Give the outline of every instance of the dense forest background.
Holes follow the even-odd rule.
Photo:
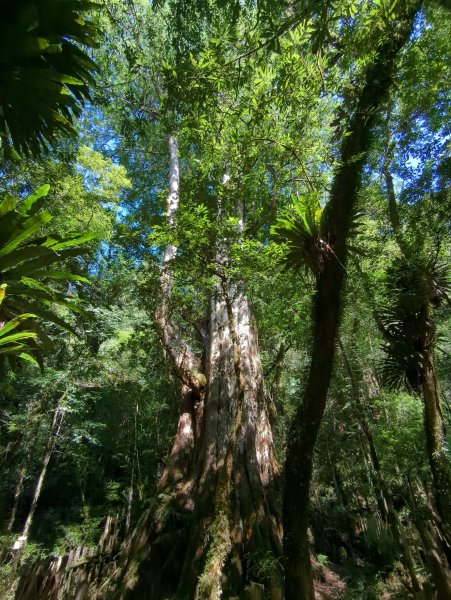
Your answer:
[[[384,0],[102,0],[1,0],[0,5],[0,558],[1,598],[54,598],[35,582],[25,595],[26,568],[79,547],[97,547],[108,516],[117,524],[114,551],[90,559],[108,565],[80,591],[73,579],[64,598],[192,599],[241,598],[282,600],[412,598],[448,600],[451,594],[451,486],[449,440],[451,425],[450,299],[449,256],[451,245],[451,15],[448,1]],[[61,595],[65,580],[51,583]]]

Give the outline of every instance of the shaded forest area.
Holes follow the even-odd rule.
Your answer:
[[[239,600],[451,599],[451,472],[449,443],[451,423],[451,282],[449,277],[451,194],[451,4],[442,0],[0,0],[0,597],[13,600]]]

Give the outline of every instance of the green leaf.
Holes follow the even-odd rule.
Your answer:
[[[62,242],[59,242],[50,246],[51,249],[55,251],[74,246],[83,244],[94,239],[100,236],[96,233],[86,234],[81,236],[63,240]]]
[[[8,194],[8,195],[4,196],[0,203],[0,218],[11,212],[15,209],[17,202],[14,196]]]
[[[2,304],[4,297],[5,297],[7,284],[1,284],[0,287],[0,305]]]
[[[24,241],[30,237],[45,224],[52,220],[52,216],[47,211],[43,211],[26,220],[21,227],[22,231],[16,231],[13,235],[14,237],[7,242],[0,250],[0,256],[3,256],[16,248]]]
[[[88,318],[89,317],[89,313],[87,313],[84,309],[74,302],[67,301],[63,300],[57,300],[56,303],[60,306],[67,308],[72,311],[82,315]]]
[[[79,257],[82,251],[79,248],[75,249],[66,249],[61,252],[52,252],[52,254],[34,259],[24,263],[20,266],[3,274],[5,280],[12,279],[16,279],[20,276],[33,274],[34,278],[40,277],[44,277],[47,275],[47,271],[42,268],[70,257]]]
[[[92,282],[86,277],[80,275],[76,275],[69,272],[57,271],[49,271],[51,272],[46,272],[45,277],[57,280],[77,281],[82,282],[89,284]]]
[[[54,256],[54,252],[50,249],[41,245],[29,244],[9,253],[2,257],[0,257],[0,271],[4,271],[8,268],[13,267],[29,259],[33,259],[42,256]]]
[[[37,334],[33,332],[27,331],[23,331],[25,332],[20,332],[10,335],[4,336],[0,336],[0,345],[3,345],[18,341],[19,340],[36,338]]]
[[[4,347],[0,347],[0,354],[16,354],[24,349],[28,349],[26,344],[17,344],[12,346],[7,345]]]
[[[15,304],[18,308],[32,312],[45,321],[53,323],[61,328],[78,337],[78,335],[74,329],[65,321],[53,312],[54,311],[47,310],[33,303],[30,303],[21,299],[15,300]]]
[[[46,197],[50,189],[50,185],[46,184],[40,187],[32,194],[28,196],[22,204],[20,204],[17,210],[20,214],[28,214],[28,213],[37,200],[42,199],[40,198]]]
[[[24,352],[20,352],[18,355],[18,357],[29,362],[38,367],[40,367],[39,363],[38,362],[33,356],[28,353]]]
[[[0,337],[8,333],[15,328],[25,321],[36,317],[36,315],[32,313],[24,313],[12,319],[4,324],[3,328],[0,329]]]

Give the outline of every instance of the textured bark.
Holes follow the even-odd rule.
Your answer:
[[[446,540],[443,536],[443,523],[441,518],[436,515],[427,501],[426,506],[430,518],[425,518],[423,511],[418,511],[418,499],[423,495],[421,489],[415,482],[409,481],[410,497],[410,509],[423,546],[422,558],[426,568],[429,572],[435,588],[435,594],[432,590],[431,596],[435,597],[439,600],[444,600],[451,597],[451,575],[450,564],[443,551],[443,545],[446,544]]]
[[[347,134],[343,139],[340,155],[340,165],[335,173],[327,209],[327,237],[333,253],[325,263],[324,268],[318,276],[314,320],[314,333],[312,355],[308,379],[302,402],[294,417],[288,442],[285,475],[284,511],[286,594],[286,600],[313,600],[314,592],[307,532],[308,522],[309,491],[313,465],[313,453],[318,431],[324,412],[331,377],[335,343],[341,308],[341,294],[347,250],[347,238],[357,198],[357,192],[365,154],[369,146],[371,127],[373,123],[375,111],[384,98],[391,83],[394,60],[410,34],[413,15],[409,15],[402,23],[396,34],[381,47],[378,55],[368,69],[357,103],[351,117]]]
[[[277,507],[277,487],[278,473],[269,418],[266,409],[256,327],[249,302],[240,282],[231,282],[221,273],[208,308],[208,330],[204,336],[202,352],[195,354],[183,338],[171,317],[169,306],[172,285],[170,263],[177,250],[171,246],[165,254],[161,277],[161,296],[155,317],[164,347],[181,386],[180,416],[173,447],[160,481],[153,506],[141,519],[126,546],[126,562],[119,576],[118,598],[159,600],[171,596],[181,599],[216,599],[222,594],[239,595],[251,580],[259,580],[271,593],[274,600],[282,597],[279,561],[282,552],[281,531]],[[171,164],[170,191],[167,215],[170,223],[178,206],[178,167],[176,139],[170,138]],[[265,561],[266,570],[257,567],[257,560]]]

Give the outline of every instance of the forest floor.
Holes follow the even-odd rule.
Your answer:
[[[352,573],[345,572],[339,565],[327,564],[329,565],[321,565],[315,557],[312,557],[312,562],[314,573],[315,592],[317,600],[406,600],[412,597],[406,589],[400,580],[399,573],[395,570],[384,579],[380,578],[362,577],[362,575],[356,572]]]

